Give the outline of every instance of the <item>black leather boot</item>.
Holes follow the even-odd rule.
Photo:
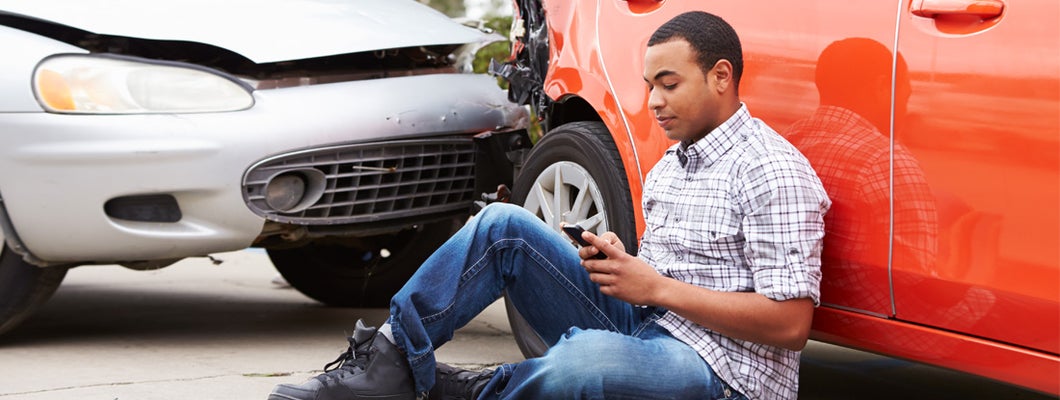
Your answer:
[[[397,347],[382,335],[378,335],[376,327],[366,327],[362,320],[358,320],[354,333],[349,339],[350,347],[334,361],[325,366],[325,372],[300,385],[288,384],[277,385],[269,395],[268,400],[349,400],[362,399],[385,400],[414,400],[416,397],[411,370],[406,358]]]
[[[428,397],[429,400],[471,400],[477,399],[485,386],[492,377],[494,371],[485,371],[477,372],[460,369],[441,363],[437,363],[435,384],[430,391]]]

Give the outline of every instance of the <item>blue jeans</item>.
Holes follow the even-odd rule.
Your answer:
[[[667,311],[654,308],[640,308],[602,294],[582,267],[575,248],[558,233],[521,207],[495,203],[482,211],[431,256],[392,300],[390,321],[396,342],[406,353],[413,371],[417,392],[425,392],[434,384],[435,370],[434,349],[451,339],[454,332],[507,292],[509,299],[535,330],[551,346],[545,356],[498,367],[481,398],[575,399],[744,398],[715,376],[709,365],[690,347],[676,339],[654,322]]]

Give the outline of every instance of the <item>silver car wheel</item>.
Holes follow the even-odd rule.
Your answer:
[[[605,205],[598,185],[586,169],[577,163],[562,160],[546,168],[534,181],[523,207],[535,214],[558,232],[562,223],[576,225],[598,234],[609,231]]]

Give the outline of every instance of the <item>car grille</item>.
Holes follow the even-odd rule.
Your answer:
[[[469,209],[473,202],[474,188],[474,146],[471,138],[416,140],[351,145],[309,150],[271,158],[257,164],[248,171],[244,179],[244,195],[248,205],[257,214],[274,221],[304,225],[331,225],[383,220]],[[323,193],[318,200],[304,209],[284,212],[275,209],[266,202],[265,193],[269,179],[285,172],[314,169],[323,173],[325,183]]]

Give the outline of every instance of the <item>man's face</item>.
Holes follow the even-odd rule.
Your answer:
[[[658,123],[664,130],[668,138],[690,143],[702,138],[719,125],[722,121],[717,121],[720,94],[708,75],[704,73],[696,61],[695,52],[689,43],[682,39],[675,39],[648,47],[645,56],[644,78],[650,90],[648,106],[654,113]]]

